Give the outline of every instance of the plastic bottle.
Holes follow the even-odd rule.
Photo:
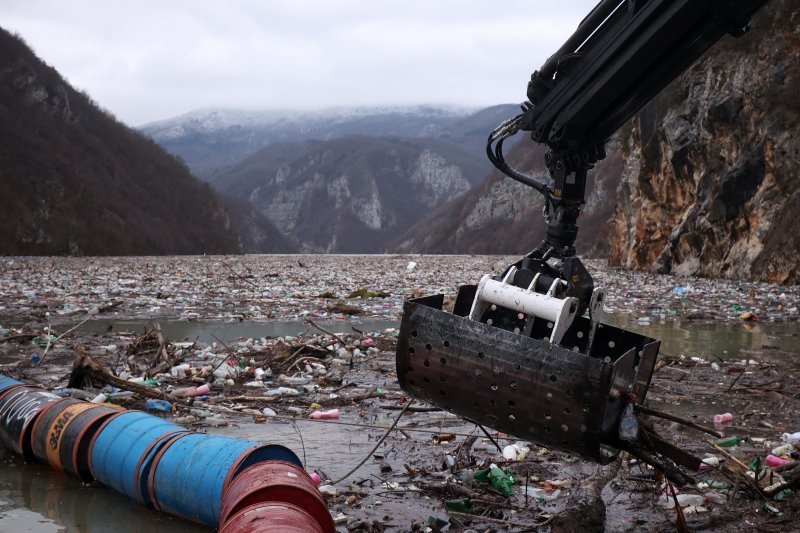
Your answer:
[[[776,456],[771,454],[767,455],[765,460],[765,464],[770,467],[775,467],[790,463],[790,461]]]
[[[621,416],[618,432],[620,440],[631,441],[636,439],[638,435],[638,422],[633,411],[633,405],[628,403],[625,407]]]
[[[488,482],[488,477],[490,470],[491,469],[485,469],[483,470],[479,470],[474,472],[473,477],[475,480],[481,483],[485,483]]]
[[[738,446],[741,442],[741,438],[735,435],[719,439],[715,442],[717,446],[722,447],[731,447]]]
[[[91,403],[105,403],[108,398],[106,394],[102,393],[100,393],[91,400]]]
[[[152,411],[171,412],[173,408],[172,404],[166,400],[154,399],[147,399],[145,404],[147,411]]]
[[[795,451],[795,447],[792,444],[786,443],[771,449],[771,453],[776,456],[788,455],[794,451]]]
[[[800,432],[796,432],[794,433],[783,433],[781,436],[781,440],[796,447],[800,442]]]
[[[714,492],[708,492],[704,495],[706,501],[718,505],[722,505],[728,502],[728,498],[726,495],[720,493]]]
[[[315,411],[310,414],[310,418],[315,419],[339,419],[340,414],[339,409],[333,409],[326,411]]]
[[[187,397],[201,396],[210,393],[210,387],[207,383],[203,385],[198,387],[188,387],[176,389],[171,392],[171,395],[176,398]]]
[[[507,474],[501,469],[495,465],[491,466],[488,476],[489,482],[493,488],[505,494],[512,494],[511,485],[515,482],[512,476]]]
[[[473,513],[473,504],[469,498],[458,498],[460,499],[448,500],[444,502],[446,508],[452,511],[464,513]]]
[[[724,414],[720,414],[714,415],[713,419],[715,424],[719,424],[726,423],[733,421],[734,416],[730,413],[722,413]]]
[[[549,492],[542,488],[538,487],[527,487],[526,492],[528,496],[533,498],[540,502],[550,501],[556,498],[560,495],[561,490],[559,489],[552,492]]]
[[[659,505],[667,509],[671,509],[675,507],[675,499],[677,499],[678,505],[681,507],[695,506],[702,505],[706,502],[704,496],[697,494],[678,494],[675,498],[670,494],[666,494],[659,497],[658,500]]]
[[[517,459],[517,450],[515,446],[511,445],[508,445],[503,448],[502,454],[505,459],[509,461],[513,461]]]

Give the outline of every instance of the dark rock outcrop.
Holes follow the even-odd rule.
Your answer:
[[[753,279],[785,283],[800,283],[800,235],[793,223],[800,210],[800,181],[797,177],[800,148],[797,131],[800,112],[800,7],[795,1],[773,0],[756,15],[756,29],[740,38],[725,37],[710,52],[644,108],[623,137],[624,167],[613,224],[611,263],[633,268],[702,276]]]

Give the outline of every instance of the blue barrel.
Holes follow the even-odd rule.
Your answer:
[[[138,501],[145,503],[139,492],[139,479],[144,468],[152,460],[159,445],[171,436],[188,431],[183,428],[158,417],[139,411],[125,411],[109,417],[97,431],[89,447],[89,467],[92,477],[107,486]]]
[[[175,438],[158,453],[151,467],[148,484],[156,508],[213,527],[218,527],[224,486],[247,466],[260,462],[280,459],[302,467],[302,463],[290,449],[279,445],[263,445],[257,442],[234,439],[227,437],[190,433]]]
[[[5,390],[15,386],[23,385],[23,383],[19,381],[13,379],[7,376],[0,374],[0,394]]]

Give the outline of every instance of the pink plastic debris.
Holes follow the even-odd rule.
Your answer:
[[[714,415],[714,423],[717,424],[725,423],[733,421],[734,416],[730,413],[722,413],[724,414],[720,414]]]
[[[765,464],[770,467],[775,467],[790,463],[790,461],[770,454],[765,458]]]
[[[339,409],[332,409],[327,411],[315,411],[310,414],[310,418],[315,419],[339,419]]]

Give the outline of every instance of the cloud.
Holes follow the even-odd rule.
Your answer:
[[[377,2],[354,0],[230,1],[144,0],[134,3],[94,0],[6,0],[3,27],[21,34],[41,58],[131,126],[176,115],[195,108],[217,106],[236,108],[312,108],[341,105],[448,103],[479,106],[524,100],[527,78],[567,38],[595,3],[590,1],[548,2],[512,0],[492,5],[483,0],[392,0]]]

